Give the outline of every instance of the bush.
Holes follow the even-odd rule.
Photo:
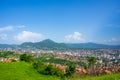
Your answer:
[[[68,67],[66,68],[66,72],[65,76],[67,77],[72,76],[75,72],[76,67],[75,64],[68,64]]]
[[[59,77],[60,77],[64,76],[64,72],[56,67],[54,66],[56,65],[50,64],[47,65],[41,62],[35,62],[33,65],[35,69],[37,69],[38,72],[45,75],[55,75]]]
[[[25,54],[21,54],[23,55],[20,55],[20,60],[22,61],[29,62],[33,62],[34,61],[33,56]]]

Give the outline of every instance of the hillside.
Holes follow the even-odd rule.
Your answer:
[[[76,43],[72,44],[70,43],[66,45],[72,48],[78,48],[91,49],[101,49],[99,48],[106,49],[120,49],[120,45],[107,45],[103,44],[91,43]]]
[[[49,39],[45,39],[47,40],[44,40],[40,42],[33,43],[29,42],[26,42],[20,45],[22,47],[33,47],[41,49],[82,49],[80,48],[85,49],[102,49],[100,48],[105,49],[120,49],[120,45],[107,45],[103,44],[91,43],[58,43],[53,41]]]
[[[68,48],[66,44],[62,43],[57,43],[49,39],[45,39],[47,40],[42,40],[44,41],[34,43],[30,42],[26,42],[20,45],[20,47],[24,48],[27,47],[32,47],[40,49],[57,49],[55,50],[60,49],[64,49]]]
[[[60,78],[53,76],[42,75],[40,74],[36,71],[34,70],[36,69],[33,69],[32,65],[28,64],[30,63],[21,62],[17,62],[5,63],[1,63],[0,61],[0,80],[61,80]],[[96,77],[90,77],[86,76],[84,77],[76,76],[73,78],[65,79],[68,80],[120,80],[120,73],[116,73],[118,74],[107,75]]]
[[[36,71],[34,69],[32,66],[32,65],[29,64],[24,62],[14,62],[10,63],[0,63],[0,80],[59,80],[59,78],[52,76],[47,76],[41,75]]]
[[[4,48],[2,49],[7,48],[16,48],[18,46],[16,45],[5,44],[0,44],[0,48]]]
[[[59,50],[74,49],[82,49],[80,48],[85,49],[102,49],[100,48],[105,49],[120,49],[120,45],[108,45],[104,44],[90,43],[58,43],[53,41],[49,39],[44,40],[39,42],[31,43],[33,42],[25,42],[19,45],[12,45],[4,44],[0,44],[0,48],[5,48],[3,49],[8,48],[29,48],[27,47],[32,48],[34,48],[46,50]]]

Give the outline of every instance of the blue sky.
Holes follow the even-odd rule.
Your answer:
[[[94,42],[98,43],[109,44],[120,44],[120,0],[0,0],[0,43],[15,44],[19,44],[23,42],[37,42],[48,38],[53,40],[57,42],[74,43]]]

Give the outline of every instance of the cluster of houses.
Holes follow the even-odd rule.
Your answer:
[[[100,64],[95,64],[97,65],[93,68],[95,69],[89,69],[87,70],[81,67],[76,67],[76,73],[81,75],[82,74],[95,75],[110,74],[120,72],[120,50],[114,50],[106,49],[102,49],[86,50],[83,49],[79,50],[74,50],[58,51],[54,51],[48,50],[50,51],[36,50],[31,50],[27,49],[27,53],[28,52],[35,55],[39,57],[42,53],[46,53],[49,54],[49,53],[53,54],[55,58],[65,59],[66,60],[70,60],[75,62],[78,61],[85,62],[85,63],[87,62],[86,59],[87,56],[93,56],[97,58],[98,60],[96,61]],[[19,61],[19,59],[14,57],[12,58],[6,58],[0,57],[0,62],[12,62],[13,60],[18,61]],[[67,66],[62,65],[60,64],[56,64],[56,67],[65,72],[65,71],[67,67]],[[20,54],[24,52],[26,52],[26,50],[21,50],[21,49],[19,50],[14,50],[15,53],[19,53]],[[107,60],[107,61],[106,65],[105,62],[101,59],[103,58]],[[119,63],[116,63],[117,62]]]
[[[120,62],[118,65],[108,66],[104,67],[106,66],[98,66],[93,69],[89,69],[87,70],[83,68],[79,67],[76,67],[76,74],[81,75],[92,75],[99,76],[105,74],[110,74],[120,72]],[[65,66],[60,64],[56,64],[56,67],[65,72],[67,67],[68,66]]]
[[[19,58],[14,57],[12,58],[8,58],[0,57],[0,62],[8,62],[19,61]]]
[[[54,65],[65,73],[67,66],[66,66],[59,64]]]

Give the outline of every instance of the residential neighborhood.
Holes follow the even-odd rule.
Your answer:
[[[95,57],[97,59],[93,69],[90,70],[85,68],[85,66],[80,66],[82,65],[77,64],[76,69],[76,73],[80,75],[88,74],[88,75],[92,73],[94,75],[110,74],[120,72],[120,50],[105,49],[86,49],[70,50],[59,51],[55,50],[47,50],[31,49],[33,50],[29,49],[8,49],[6,50],[1,50],[1,52],[4,51],[2,52],[7,51],[11,51],[15,53],[13,54],[18,54],[20,55],[24,53],[26,53],[35,57],[36,58],[38,58],[42,56],[43,55],[52,55],[55,59],[59,59],[66,60],[73,62],[82,62],[86,64],[86,66],[89,66],[87,58],[88,56]],[[20,60],[18,56],[18,58],[14,56],[12,57],[0,57],[0,62],[7,62],[18,61]],[[55,62],[56,67],[65,72],[66,68],[66,65],[62,64],[56,64]],[[49,63],[50,58],[51,57],[47,57],[45,58]]]

